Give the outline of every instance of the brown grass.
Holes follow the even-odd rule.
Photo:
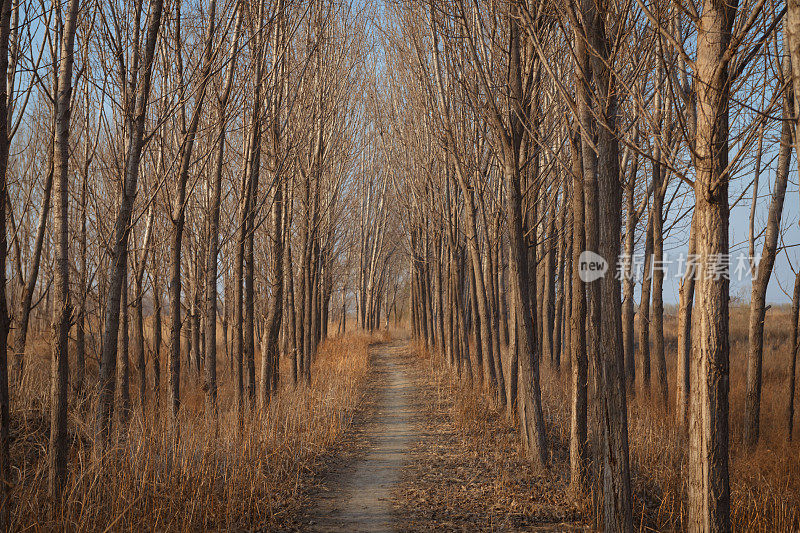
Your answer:
[[[730,428],[731,464],[731,522],[734,530],[761,531],[800,531],[800,444],[787,442],[785,416],[789,358],[789,318],[787,309],[774,308],[767,312],[763,361],[763,386],[761,412],[761,437],[758,447],[752,452],[745,451],[742,444],[742,419],[744,408],[746,365],[748,341],[748,308],[732,308],[730,330],[731,352]],[[688,448],[686,436],[674,419],[674,408],[677,318],[673,315],[665,317],[665,341],[669,380],[669,412],[665,413],[656,398],[655,388],[650,395],[639,386],[635,397],[629,397],[629,437],[634,498],[634,514],[639,530],[684,529],[686,493],[686,465]],[[569,417],[569,365],[563,366],[559,375],[544,362],[542,368],[543,401],[551,432],[568,437]]]
[[[730,441],[731,522],[734,530],[751,531],[800,531],[800,443],[788,443],[785,417],[789,358],[789,310],[783,306],[767,311],[763,360],[763,384],[761,414],[761,438],[755,450],[748,452],[742,446],[742,419],[744,408],[746,365],[748,342],[748,307],[731,308],[730,339],[731,344]],[[677,319],[674,314],[665,316],[665,341],[669,380],[669,412],[665,413],[657,399],[654,388],[650,395],[639,385],[635,397],[629,396],[629,439],[636,528],[643,531],[683,530],[686,517],[686,469],[688,448],[686,435],[674,418]],[[486,394],[456,380],[452,370],[434,372],[438,401],[448,404],[453,423],[460,432],[494,454],[496,434],[506,435],[508,421],[497,414],[496,408]],[[542,361],[541,376],[543,403],[551,454],[551,475],[558,479],[568,476],[568,458],[565,446],[569,438],[569,412],[570,374],[569,361],[563,361],[559,373],[546,361]],[[516,474],[501,468],[497,473],[498,492],[495,497],[509,490],[508,481]],[[590,497],[594,502],[593,523],[600,527],[599,485],[594,483]],[[590,403],[590,439],[593,449],[597,450],[597,435]],[[594,480],[598,479],[598,464],[591,466]],[[536,516],[536,510],[531,507],[522,514]],[[578,501],[576,510],[593,503]],[[439,369],[440,357],[434,356],[434,368]],[[432,357],[421,349],[422,358]],[[521,454],[517,432],[517,454]],[[577,511],[573,516],[580,519],[581,513]]]
[[[458,531],[517,531],[545,527],[549,530],[567,530],[586,527],[586,521],[591,513],[586,501],[574,502],[568,491],[568,454],[565,441],[552,432],[548,436],[555,452],[548,472],[537,469],[525,455],[520,445],[519,434],[513,420],[498,411],[489,394],[457,377],[438,356],[433,356],[418,346],[414,351],[422,357],[416,366],[421,419],[420,424],[422,438],[412,451],[412,459],[404,473],[404,482],[398,492],[397,512],[401,531],[437,530]]]
[[[293,527],[304,503],[303,498],[309,482],[320,468],[324,456],[349,425],[361,397],[368,371],[368,344],[374,339],[353,334],[322,343],[314,366],[312,384],[282,388],[265,411],[248,412],[239,427],[233,384],[226,374],[227,360],[220,360],[220,416],[216,426],[205,417],[203,382],[195,372],[187,372],[182,383],[183,403],[177,425],[169,420],[164,397],[156,410],[151,399],[146,415],[141,416],[138,399],[134,397],[132,418],[124,435],[117,428],[113,444],[100,458],[94,449],[92,404],[71,406],[70,432],[73,439],[66,492],[63,502],[53,506],[47,499],[47,447],[49,428],[46,397],[49,361],[45,356],[30,356],[23,389],[14,396],[12,407],[12,462],[14,470],[12,525],[13,530],[138,531],[143,527],[159,531],[235,530],[256,528],[271,530]],[[31,353],[46,353],[46,345],[32,347]],[[288,368],[282,369],[283,381],[289,381]]]

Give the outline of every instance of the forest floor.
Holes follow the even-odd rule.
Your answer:
[[[556,459],[549,472],[539,472],[521,455],[513,427],[484,401],[482,395],[462,391],[453,395],[454,381],[418,355],[409,340],[399,339],[371,347],[371,377],[362,408],[348,435],[310,495],[311,503],[302,529],[321,532],[400,531],[555,531],[584,529],[586,512],[573,506],[566,492],[567,476],[561,460]]]

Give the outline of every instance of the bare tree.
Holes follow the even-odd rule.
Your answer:
[[[717,279],[712,275],[720,254],[728,254],[728,152],[729,63],[732,49],[731,34],[736,15],[736,6],[705,1],[698,24],[696,69],[697,119],[695,149],[696,246],[699,257],[698,274],[695,290],[697,322],[699,338],[693,349],[692,382],[689,422],[689,527],[696,530],[723,531],[730,529],[730,489],[728,471],[728,413],[729,367],[728,315],[729,281],[723,277]]]
[[[120,299],[122,287],[122,278],[127,261],[131,217],[137,190],[142,149],[144,144],[144,132],[157,39],[160,32],[163,9],[163,0],[153,0],[148,13],[144,41],[140,42],[139,29],[143,3],[139,0],[136,8],[133,61],[129,70],[120,56],[121,86],[133,88],[124,103],[125,139],[124,177],[120,204],[114,225],[112,258],[109,264],[108,280],[109,284],[100,365],[100,398],[98,407],[97,430],[102,444],[107,441],[110,433],[116,384],[116,365],[119,328]],[[121,40],[121,34],[111,38],[111,45],[120,53],[125,45]]]
[[[74,61],[74,46],[80,0],[70,0],[61,30],[61,41],[55,103],[55,145],[54,164],[55,188],[54,217],[57,224],[55,233],[58,244],[56,250],[56,304],[53,317],[54,338],[51,371],[51,415],[49,477],[49,493],[54,502],[58,499],[63,488],[67,472],[68,442],[67,423],[69,365],[68,343],[72,316],[69,279],[69,206],[68,202],[69,186],[69,139],[72,99],[72,72]]]
[[[3,222],[3,230],[0,234],[0,294],[0,475],[3,486],[0,498],[0,519],[2,527],[8,527],[11,522],[10,517],[11,504],[10,497],[11,468],[9,451],[10,425],[7,343],[9,327],[9,320],[7,304],[7,281],[6,277],[7,255],[6,218],[7,202],[0,200],[0,218]],[[8,167],[10,138],[8,129],[9,113],[7,84],[0,84],[0,194],[5,198],[8,193]],[[7,72],[9,64],[9,44],[11,29],[12,1],[5,0],[0,11],[0,72]]]
[[[778,163],[773,190],[766,223],[763,249],[752,286],[749,325],[749,344],[747,374],[747,392],[744,417],[744,439],[746,446],[753,447],[758,441],[760,430],[760,416],[762,377],[762,363],[764,324],[766,312],[766,294],[776,257],[779,233],[785,195],[789,177],[792,146],[792,130],[790,121],[794,106],[793,95],[788,89],[783,91],[783,108]],[[782,71],[787,79],[790,70],[788,67],[789,57],[784,58]],[[754,185],[754,197],[758,195]]]

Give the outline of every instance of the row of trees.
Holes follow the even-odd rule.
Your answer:
[[[387,66],[394,109],[395,167],[403,170],[402,193],[410,237],[412,320],[414,334],[445,357],[465,377],[487,385],[501,406],[516,414],[524,445],[532,460],[546,468],[550,456],[542,409],[539,366],[543,360],[557,368],[568,359],[572,375],[570,454],[572,488],[581,495],[588,491],[588,424],[594,422],[605,528],[610,531],[633,530],[627,410],[629,394],[650,393],[686,427],[689,448],[688,529],[714,531],[730,529],[729,440],[729,244],[730,182],[745,179],[741,198],[752,194],[750,250],[762,256],[752,283],[744,440],[751,447],[758,441],[763,337],[766,292],[777,253],[783,206],[797,134],[800,46],[797,30],[799,6],[768,2],[574,1],[558,3],[523,1],[450,2],[397,2],[388,7]],[[668,233],[688,233],[688,252],[698,258],[685,271],[680,288],[676,383],[668,383],[664,336],[664,242]],[[634,302],[636,277],[631,259],[640,240],[646,256],[637,312]],[[774,176],[765,225],[756,227],[764,185],[758,177],[768,171]],[[590,257],[592,251],[608,263],[607,275],[590,279],[580,276]],[[791,436],[795,367],[793,356],[786,418]],[[796,288],[793,323],[796,354],[798,295]]]
[[[356,301],[360,326],[377,327],[381,313],[397,312],[399,266],[386,226],[391,191],[375,136],[378,101],[369,67],[373,52],[368,25],[371,7],[343,2],[213,0],[195,5],[177,0],[46,3],[6,0],[0,13],[0,70],[9,74],[0,95],[0,171],[4,228],[0,245],[0,340],[0,383],[0,473],[3,479],[3,514],[7,524],[12,477],[9,453],[10,412],[27,397],[50,412],[49,489],[55,503],[64,487],[71,441],[68,415],[94,417],[95,447],[100,453],[123,436],[132,415],[159,412],[161,404],[175,421],[181,410],[181,383],[203,378],[208,420],[218,418],[218,350],[224,349],[240,418],[269,402],[281,382],[293,384],[309,379],[318,345],[327,335],[332,305],[344,331],[347,311]],[[31,390],[32,343],[40,338],[52,346],[50,392]],[[291,376],[280,377],[280,357],[285,358]]]

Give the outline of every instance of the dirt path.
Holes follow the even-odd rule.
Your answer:
[[[369,443],[364,454],[353,463],[342,465],[328,476],[327,483],[328,491],[318,497],[311,530],[321,532],[344,531],[348,533],[366,531],[393,531],[393,517],[392,494],[397,487],[403,467],[408,459],[411,446],[419,437],[418,431],[413,421],[413,399],[416,392],[415,384],[403,366],[401,358],[409,349],[408,341],[396,340],[389,343],[375,345],[372,349],[372,362],[375,374],[371,391],[373,405],[371,415],[367,419],[362,435]]]
[[[458,384],[448,373],[435,370],[430,361],[413,357],[409,340],[396,340],[371,347],[371,363],[374,369],[361,410],[341,451],[332,458],[318,490],[309,497],[313,504],[306,517],[302,531],[332,532],[507,531],[557,531],[590,529],[584,505],[576,505],[568,495],[568,449],[558,434],[549,434],[552,451],[550,471],[539,471],[520,453],[518,435],[514,425],[487,403],[486,397]]]

